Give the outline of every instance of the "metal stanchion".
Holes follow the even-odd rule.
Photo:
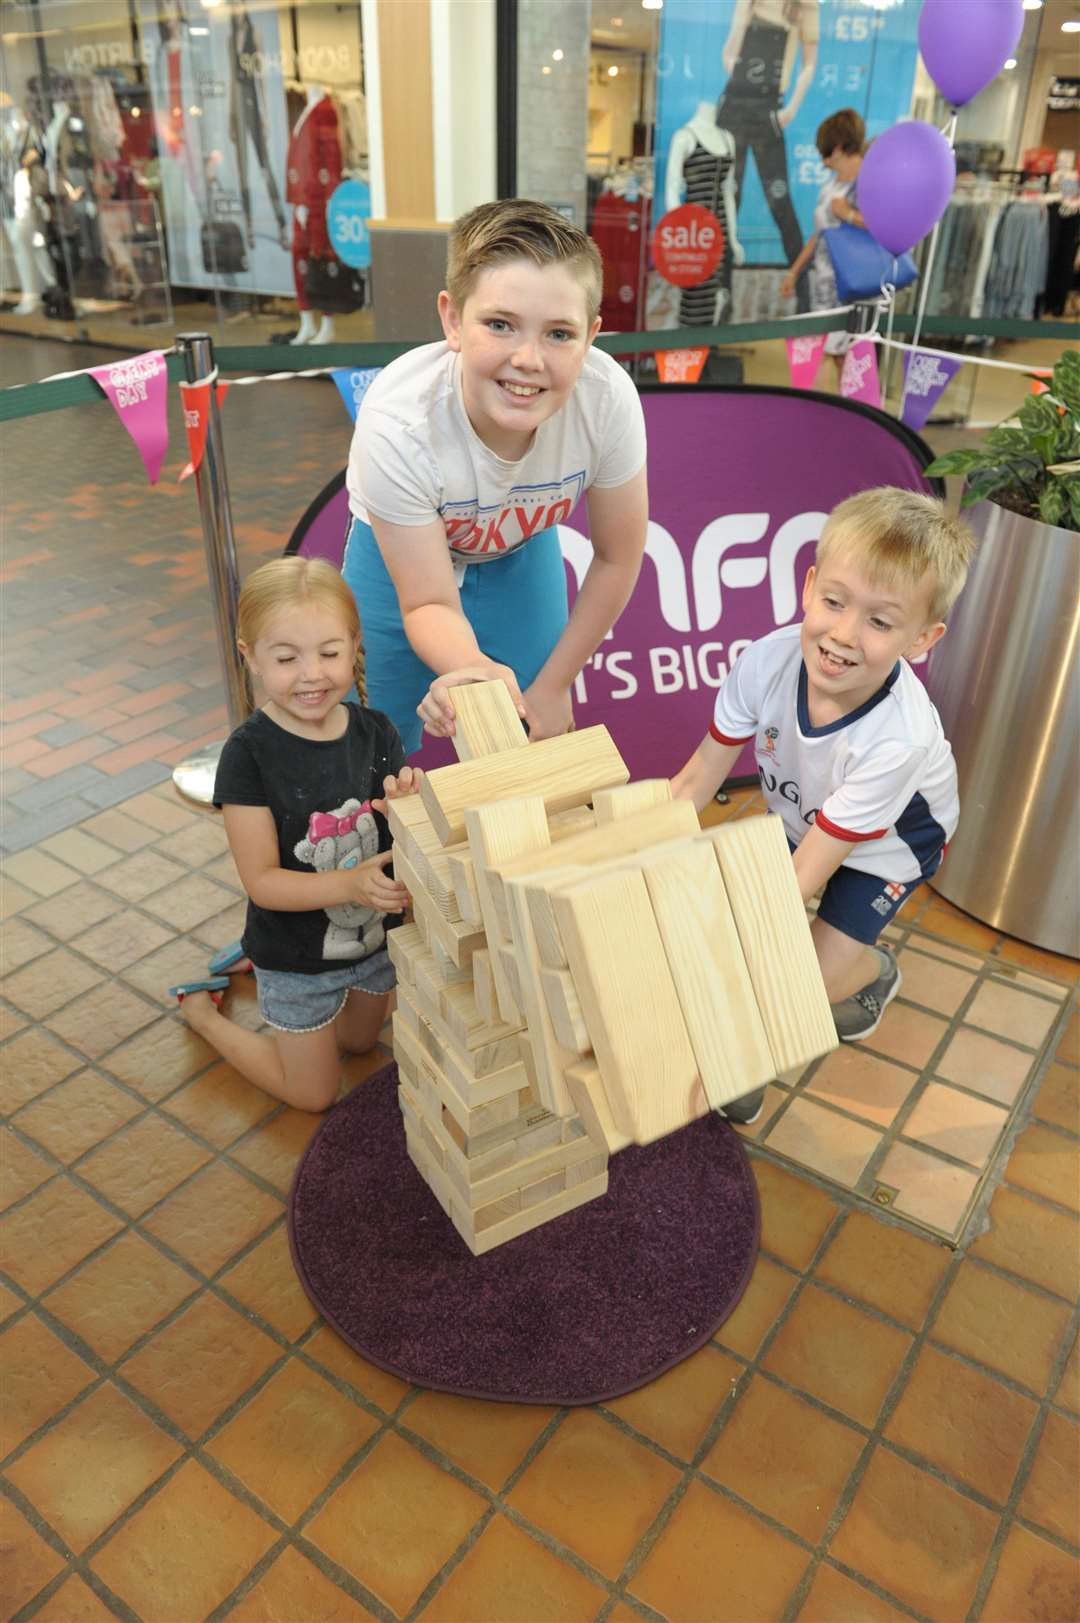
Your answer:
[[[225,688],[230,727],[235,729],[253,709],[245,668],[236,646],[236,617],[239,583],[220,416],[215,389],[211,387],[208,404],[208,424],[203,458],[194,475],[202,526],[220,660]],[[174,768],[173,781],[182,794],[205,805],[212,804],[217,766],[224,740],[203,747]],[[190,384],[210,377],[214,371],[213,340],[205,333],[178,334],[177,348],[184,358],[186,379]]]

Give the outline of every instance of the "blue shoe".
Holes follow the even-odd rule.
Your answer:
[[[241,942],[237,941],[222,948],[212,957],[208,966],[208,971],[211,976],[219,976],[232,971],[239,973],[246,972],[251,966]]]
[[[215,976],[171,986],[168,990],[168,995],[176,998],[181,1004],[185,996],[200,991],[210,992],[216,1003],[220,1002],[222,993],[229,988],[230,983],[228,976]]]

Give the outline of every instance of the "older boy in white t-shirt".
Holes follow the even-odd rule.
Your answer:
[[[825,887],[811,931],[839,1037],[850,1042],[871,1035],[902,981],[892,950],[876,945],[878,936],[912,889],[935,872],[959,818],[955,765],[936,710],[906,660],[926,652],[945,632],[944,618],[962,588],[975,543],[970,531],[931,496],[886,486],[859,494],[838,505],[827,520],[803,593],[804,621],[761,638],[741,655],[718,694],[709,734],[673,782],[673,793],[704,809],[727,776],[740,750],[752,741],[769,810],[783,817],[804,901]],[[729,1119],[751,1121],[761,1109],[763,1089],[725,1108]]]

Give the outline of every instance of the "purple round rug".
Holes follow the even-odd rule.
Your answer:
[[[758,1250],[759,1212],[756,1187],[739,1135],[713,1114],[647,1147],[630,1147],[611,1158],[608,1194],[480,1257],[472,1256],[408,1157],[396,1095],[397,1071],[392,1063],[365,1082],[328,1114],[297,1167],[290,1197],[289,1230],[293,1259],[306,1292],[329,1324],[361,1355],[410,1383],[486,1399],[568,1405],[602,1401],[647,1383],[703,1345],[735,1307],[750,1277]]]

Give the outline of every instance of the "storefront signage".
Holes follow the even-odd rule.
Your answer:
[[[932,454],[914,434],[879,413],[829,397],[785,389],[745,388],[727,390],[698,385],[685,388],[657,386],[641,390],[648,432],[651,518],[643,570],[629,606],[575,683],[575,713],[578,726],[606,723],[635,778],[677,771],[706,732],[716,688],[749,642],[797,618],[803,581],[826,516],[837,502],[859,490],[886,483],[930,491],[921,471]],[[313,502],[289,545],[340,564],[348,518],[344,473]],[[572,596],[580,586],[592,556],[584,501],[559,529]],[[424,746],[425,765],[454,758],[443,742]],[[749,756],[738,769],[753,772]]]
[[[1048,111],[1080,111],[1080,76],[1059,76],[1051,78],[1047,102]]]
[[[337,186],[327,203],[327,226],[331,244],[338,258],[351,268],[368,268],[371,262],[371,247],[368,224],[371,214],[371,198],[368,183],[358,180],[346,180]]]
[[[655,227],[652,242],[653,257],[656,269],[663,278],[674,285],[683,288],[696,286],[706,281],[720,263],[724,249],[724,235],[719,220],[708,210],[698,204],[683,204],[663,215]]]

